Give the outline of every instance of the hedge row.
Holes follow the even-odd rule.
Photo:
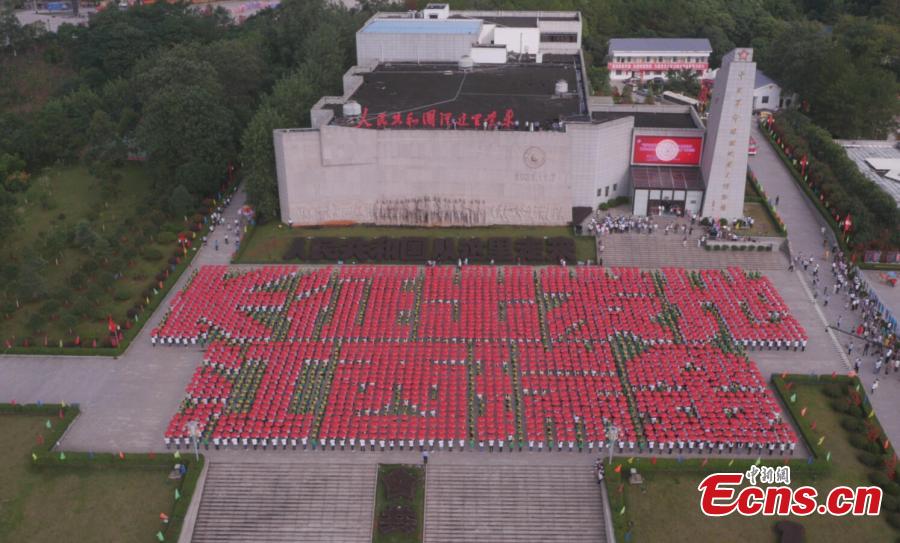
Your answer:
[[[562,260],[574,263],[576,259],[576,244],[572,237],[555,237],[545,238],[529,237],[515,238],[507,237],[471,238],[381,237],[376,238],[298,237],[292,240],[291,244],[282,257],[284,261],[329,262],[392,262],[423,263],[429,261],[456,263],[459,259],[475,262],[516,263],[558,263]]]
[[[185,454],[176,459],[171,454],[139,453],[130,453],[126,454],[73,452],[64,451],[64,458],[53,449],[80,412],[78,404],[18,404],[0,403],[0,414],[37,415],[47,416],[51,423],[51,428],[47,429],[43,444],[36,445],[29,454],[27,461],[37,469],[157,469],[163,472],[171,468],[177,463],[184,464],[188,470],[177,488],[182,498],[173,501],[168,523],[160,527],[166,540],[177,540],[205,462],[205,457],[200,455],[198,462],[192,454]]]
[[[777,149],[783,153],[793,174],[800,184],[812,198],[829,222],[838,237],[843,237],[837,223],[850,214],[853,225],[851,231],[853,252],[859,253],[868,248],[900,250],[900,213],[893,200],[882,188],[867,178],[849,158],[843,148],[832,140],[828,132],[815,125],[798,111],[788,111],[779,113],[770,129],[766,123],[761,127],[769,133]],[[805,179],[800,179],[800,159],[809,158]]]

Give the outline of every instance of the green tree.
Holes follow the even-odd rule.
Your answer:
[[[235,143],[232,138],[233,114],[222,104],[220,92],[199,86],[171,85],[151,97],[144,108],[143,116],[138,126],[137,135],[142,148],[147,152],[149,165],[154,170],[161,189],[166,190],[181,184],[193,193],[207,194],[213,192],[220,186],[227,162],[234,155]]]
[[[168,210],[176,217],[188,216],[195,207],[195,202],[189,191],[182,185],[178,185],[172,192],[168,200]]]

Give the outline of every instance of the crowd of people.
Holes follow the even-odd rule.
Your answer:
[[[896,327],[889,314],[870,294],[869,288],[858,269],[851,263],[847,261],[846,256],[835,243],[829,241],[822,227],[824,262],[830,262],[831,280],[825,279],[821,265],[814,256],[798,252],[789,266],[791,270],[802,270],[809,280],[814,299],[827,308],[834,298],[837,304],[838,315],[833,325],[835,329],[849,337],[844,346],[856,374],[864,372],[869,363],[876,376],[870,390],[873,395],[878,388],[879,379],[900,371],[900,353],[897,348]],[[849,311],[849,317],[841,309],[841,304],[844,311]]]

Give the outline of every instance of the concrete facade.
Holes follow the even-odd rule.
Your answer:
[[[752,105],[756,66],[753,60],[753,50],[748,48],[738,48],[726,54],[716,77],[706,136],[701,161],[701,169],[706,186],[706,192],[702,215],[709,217],[737,218],[743,215],[744,196],[748,158],[747,145],[750,136]]]
[[[282,220],[296,225],[347,222],[386,224],[437,225],[530,224],[559,225],[570,221],[572,207],[570,137],[564,132],[417,130],[370,130],[324,125],[320,130],[276,130],[274,135]]]

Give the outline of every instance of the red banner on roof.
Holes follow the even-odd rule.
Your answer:
[[[702,148],[702,138],[696,137],[647,136],[639,135],[634,138],[632,162],[636,164],[653,165],[699,165]]]

